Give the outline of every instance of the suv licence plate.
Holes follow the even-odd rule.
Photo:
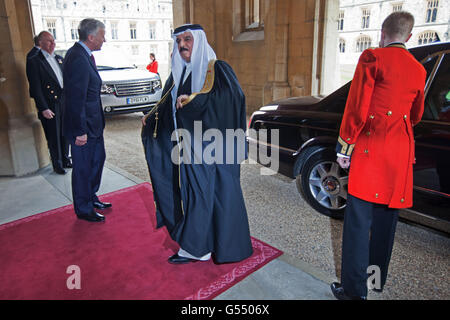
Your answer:
[[[146,96],[142,97],[139,97],[127,98],[127,100],[126,100],[128,105],[133,104],[137,104],[150,102],[150,97]]]

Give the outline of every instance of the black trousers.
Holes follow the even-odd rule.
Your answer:
[[[387,278],[388,268],[391,256],[398,217],[398,209],[389,208],[385,205],[376,204],[362,200],[348,194],[347,205],[344,218],[344,224],[342,248],[342,259],[341,282],[345,292],[349,295],[354,296],[367,296],[368,289],[367,284],[368,275],[367,270],[369,266],[378,266],[380,271],[380,279],[381,289],[383,288]]]
[[[70,162],[68,155],[69,153],[69,144],[66,140],[62,135],[62,115],[56,113],[52,119],[46,119],[39,111],[38,117],[41,121],[49,150],[53,168],[61,168]]]
[[[96,138],[88,138],[87,143],[82,146],[76,146],[74,141],[70,141],[72,154],[72,163],[73,167],[72,172],[72,192],[75,214],[91,214],[94,210],[93,202],[99,200],[96,194],[100,188],[101,180],[104,164],[106,157],[103,137]]]

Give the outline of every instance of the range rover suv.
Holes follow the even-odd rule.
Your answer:
[[[103,108],[105,115],[122,114],[127,113],[140,112],[147,113],[160,100],[162,91],[162,83],[159,75],[154,73],[137,69],[137,67],[131,63],[127,57],[120,49],[104,46],[101,51],[94,51],[94,55],[99,73],[102,79],[101,98]],[[56,50],[56,53],[64,57],[68,50]]]
[[[141,111],[145,113],[149,111],[160,100],[162,91],[162,83],[159,75],[147,71],[139,70],[133,65],[129,61],[125,55],[121,53],[118,49],[112,50],[106,48],[102,50],[94,52],[94,55],[99,73],[102,79],[101,98],[103,108],[105,115],[129,113]]]

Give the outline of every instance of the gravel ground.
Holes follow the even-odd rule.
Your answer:
[[[260,175],[261,166],[245,164],[241,168],[241,183],[247,208],[252,236],[262,240],[282,250],[287,254],[306,263],[331,278],[339,278],[340,272],[342,227],[342,221],[331,219],[316,212],[305,203],[297,192],[295,182],[281,175],[264,176]],[[375,295],[376,299],[450,299],[450,238],[419,227],[399,222],[386,286],[383,293]],[[140,136],[142,114],[136,113],[132,114],[109,117],[106,121],[105,142],[108,162],[145,181],[150,181]]]

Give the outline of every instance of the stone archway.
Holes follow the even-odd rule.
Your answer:
[[[29,97],[25,68],[26,62],[26,53],[32,46],[33,33],[32,18],[29,1],[0,0],[0,29],[2,33],[0,40],[0,78],[5,79],[0,84],[0,151],[0,176],[19,176],[31,173],[48,164],[49,160],[46,144],[33,104]]]

